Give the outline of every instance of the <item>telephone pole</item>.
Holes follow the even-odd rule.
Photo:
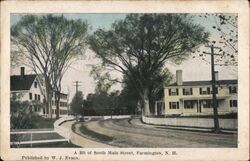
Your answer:
[[[209,47],[211,49],[211,53],[202,52],[205,54],[211,55],[211,69],[212,85],[212,102],[214,118],[214,132],[216,132],[216,133],[220,131],[218,115],[218,106],[216,94],[216,85],[215,74],[214,65],[215,67],[214,60],[214,55],[219,55],[221,54],[216,54],[214,53],[214,49],[220,49],[219,47],[215,47],[213,45],[207,46],[205,47]]]
[[[76,85],[76,94],[78,91],[78,87],[81,86],[81,84],[80,86],[81,81],[75,81],[74,84],[75,87]]]

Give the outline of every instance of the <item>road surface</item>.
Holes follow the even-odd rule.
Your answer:
[[[233,147],[237,147],[237,134],[217,134],[209,132],[202,132],[173,129],[160,128],[152,125],[146,125],[141,123],[139,119],[131,119],[133,120],[125,119],[105,120],[93,121],[82,123],[87,129],[99,134],[115,138],[111,141],[101,141],[103,143],[111,145],[115,147],[129,147],[152,148],[202,148]],[[97,138],[94,138],[94,136],[87,136],[85,133],[85,137],[97,141],[101,140]],[[79,130],[80,125],[78,124],[77,128],[79,133]],[[89,147],[86,144],[85,147]],[[84,136],[84,134],[81,135]]]

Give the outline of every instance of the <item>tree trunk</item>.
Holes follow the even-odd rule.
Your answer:
[[[149,109],[151,114],[154,114],[155,112],[155,99],[151,98],[151,100],[149,97]]]
[[[45,77],[45,81],[46,95],[46,110],[48,111],[46,111],[48,114],[49,118],[52,118],[52,106],[51,103],[52,99],[51,95],[52,97],[51,90],[49,84],[48,78],[47,80]]]
[[[148,90],[144,90],[142,97],[142,105],[143,109],[142,107],[143,111],[142,112],[144,116],[146,116],[151,115],[149,107],[149,101],[148,94]]]
[[[60,109],[59,111],[60,103],[60,92],[55,92],[55,98],[56,112],[56,116],[57,120],[59,117]]]

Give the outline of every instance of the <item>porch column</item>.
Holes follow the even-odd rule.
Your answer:
[[[155,101],[155,114],[157,117],[157,101]]]
[[[198,98],[197,107],[197,114],[199,112],[200,102]]]

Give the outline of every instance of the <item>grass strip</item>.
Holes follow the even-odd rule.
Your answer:
[[[89,129],[83,124],[82,124],[80,128],[80,130],[83,134],[95,139],[102,142],[110,142],[114,140],[114,137],[112,137],[102,134],[96,132]]]

